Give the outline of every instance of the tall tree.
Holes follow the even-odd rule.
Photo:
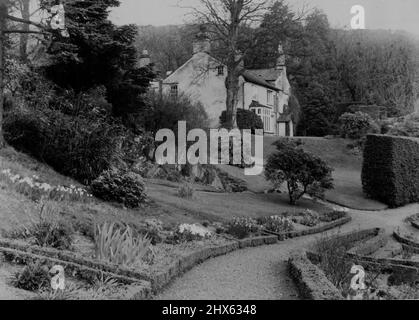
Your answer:
[[[62,88],[70,88],[77,92],[84,91],[97,86],[106,86],[109,101],[112,103],[114,115],[126,118],[133,114],[139,113],[144,105],[142,95],[146,92],[153,75],[151,68],[137,68],[137,51],[135,47],[135,42],[137,35],[137,27],[133,25],[115,26],[108,18],[110,8],[119,6],[120,2],[116,0],[75,0],[65,5],[67,15],[69,39],[55,38],[48,52],[52,61],[46,68],[47,76]]]
[[[200,0],[201,7],[192,8],[199,22],[207,27],[212,36],[213,40],[219,44],[218,48],[220,52],[219,56],[227,68],[227,75],[225,83],[227,92],[226,109],[226,113],[227,119],[226,126],[230,128],[237,128],[237,122],[236,115],[237,111],[239,88],[239,80],[243,67],[245,58],[248,53],[257,43],[257,35],[254,28],[261,23],[263,16],[267,9],[267,1],[247,0]],[[240,31],[246,30],[246,32]]]

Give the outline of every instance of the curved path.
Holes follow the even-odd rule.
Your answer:
[[[236,251],[225,256],[218,257],[205,262],[174,281],[166,290],[155,298],[159,300],[243,300],[250,299],[281,300],[298,299],[297,291],[287,272],[286,263],[291,251],[303,248],[317,239],[319,234],[300,238],[288,240],[274,245],[247,249]],[[378,227],[385,228],[389,233],[406,218],[411,215],[419,212],[419,203],[398,209],[373,212],[349,211],[354,220],[341,228],[341,232]],[[337,230],[333,230],[328,232],[336,234]]]

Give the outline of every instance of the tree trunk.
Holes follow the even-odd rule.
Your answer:
[[[228,129],[233,129],[237,128],[237,116],[236,118],[237,112],[238,99],[239,85],[239,76],[237,75],[235,70],[228,70],[228,74],[226,79],[227,101],[226,100],[227,120],[226,125]]]
[[[22,33],[20,36],[20,55],[21,61],[25,63],[27,60],[28,56],[27,51],[28,45],[28,41],[29,37],[27,33]],[[22,0],[22,10],[21,14],[23,19],[28,20],[30,19],[30,9],[29,0]],[[30,28],[29,24],[24,23],[26,24],[22,24],[22,30],[26,32],[27,32],[31,29]]]
[[[5,146],[5,142],[3,132],[3,126],[4,104],[4,87],[5,65],[5,34],[4,32],[6,28],[6,18],[8,13],[7,0],[0,0],[0,149]]]

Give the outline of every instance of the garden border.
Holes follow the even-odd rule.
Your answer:
[[[399,259],[385,258],[376,258],[365,256],[386,245],[388,238],[385,233],[386,230],[379,228],[357,231],[353,231],[333,238],[344,239],[351,241],[357,241],[367,238],[372,234],[374,236],[361,244],[353,247],[346,252],[346,257],[357,262],[369,267],[376,267],[380,265],[392,270],[396,270],[408,274],[416,273],[416,275],[419,279],[419,262]],[[329,280],[325,281],[322,277],[326,277],[323,271],[312,262],[319,259],[318,253],[307,250],[302,253],[294,253],[289,260],[289,270],[299,290],[300,294],[303,298],[314,300],[337,299],[334,296],[335,289],[339,291]],[[312,278],[319,278],[318,282]]]
[[[149,285],[142,294],[135,294],[139,298],[145,299],[150,298],[152,293],[157,293],[180,275],[208,259],[224,255],[233,251],[250,247],[275,244],[279,239],[275,236],[269,235],[239,240],[235,240],[220,246],[211,246],[205,247],[179,259],[173,263],[163,271],[151,276],[146,275],[133,269],[125,268],[82,257],[70,252],[61,251],[49,248],[43,248],[20,242],[0,239],[0,251],[15,258],[22,263],[29,261],[43,261],[58,264],[63,264],[73,270],[83,274],[84,271],[97,274],[103,273],[124,281],[141,282]]]
[[[64,266],[67,274],[73,275],[82,280],[91,281],[96,276],[102,277],[100,276],[110,277],[126,285],[129,293],[124,296],[124,300],[144,300],[151,296],[151,283],[148,281],[140,280],[93,268],[80,264],[32,253],[11,248],[0,247],[0,252],[4,254],[6,260],[25,265],[38,262],[45,264],[51,267],[58,264]]]
[[[330,223],[324,224],[323,226],[311,228],[309,229],[297,231],[293,231],[282,233],[277,233],[267,230],[263,230],[263,232],[277,236],[279,241],[285,241],[285,240],[299,237],[303,236],[316,234],[325,232],[326,231],[342,226],[352,221],[352,217],[348,215],[345,216],[345,217],[337,220]]]
[[[305,252],[299,252],[292,254],[288,261],[288,269],[297,287],[301,297],[306,300],[344,300],[343,296],[340,292],[329,280],[321,269],[310,261]]]

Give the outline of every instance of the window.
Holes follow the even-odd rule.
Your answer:
[[[178,85],[176,84],[172,84],[170,89],[170,93],[171,97],[176,99],[178,96]]]
[[[224,66],[218,66],[217,69],[217,75],[219,76],[223,76],[224,74]]]
[[[267,104],[269,105],[273,105],[274,101],[273,91],[269,90],[267,92]]]

